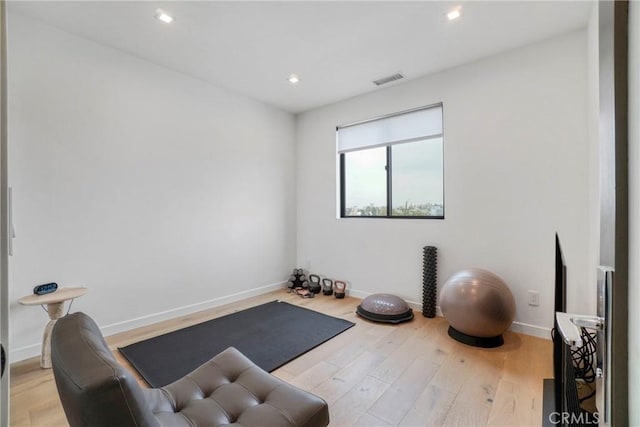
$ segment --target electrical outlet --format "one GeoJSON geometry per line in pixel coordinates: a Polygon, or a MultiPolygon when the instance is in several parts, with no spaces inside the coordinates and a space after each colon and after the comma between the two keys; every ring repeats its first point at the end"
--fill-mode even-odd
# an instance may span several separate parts
{"type": "Polygon", "coordinates": [[[528,304],[531,306],[538,306],[540,305],[540,301],[539,292],[529,290],[528,293],[528,304]]]}

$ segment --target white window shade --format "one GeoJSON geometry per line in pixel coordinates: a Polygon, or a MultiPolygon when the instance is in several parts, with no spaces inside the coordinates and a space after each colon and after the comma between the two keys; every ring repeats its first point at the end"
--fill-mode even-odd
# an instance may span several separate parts
{"type": "Polygon", "coordinates": [[[338,152],[344,152],[384,145],[388,145],[441,136],[442,132],[442,104],[428,107],[368,121],[345,126],[337,128],[338,152]]]}

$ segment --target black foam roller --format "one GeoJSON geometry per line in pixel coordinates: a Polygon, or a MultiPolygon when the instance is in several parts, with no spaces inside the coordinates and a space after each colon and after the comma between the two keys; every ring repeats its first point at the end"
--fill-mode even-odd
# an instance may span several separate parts
{"type": "Polygon", "coordinates": [[[423,249],[423,291],[422,312],[425,317],[432,318],[436,317],[437,291],[437,248],[433,246],[425,246],[423,249]]]}

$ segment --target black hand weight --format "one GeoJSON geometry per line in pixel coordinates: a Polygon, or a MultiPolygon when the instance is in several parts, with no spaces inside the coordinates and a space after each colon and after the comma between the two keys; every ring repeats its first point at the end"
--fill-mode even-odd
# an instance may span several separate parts
{"type": "Polygon", "coordinates": [[[323,278],[322,281],[323,294],[328,296],[333,294],[333,282],[331,279],[327,278],[323,278]]]}
{"type": "Polygon", "coordinates": [[[314,274],[310,274],[309,277],[309,290],[315,294],[317,294],[321,292],[320,276],[314,274]]]}

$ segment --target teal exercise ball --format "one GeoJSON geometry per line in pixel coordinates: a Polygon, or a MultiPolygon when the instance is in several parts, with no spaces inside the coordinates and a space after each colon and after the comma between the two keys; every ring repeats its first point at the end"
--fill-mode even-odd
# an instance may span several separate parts
{"type": "Polygon", "coordinates": [[[497,275],[489,271],[477,268],[469,268],[460,271],[451,276],[445,283],[441,291],[440,306],[443,315],[454,329],[469,336],[483,338],[500,337],[511,325],[515,315],[516,305],[514,297],[508,285],[497,275]]]}

